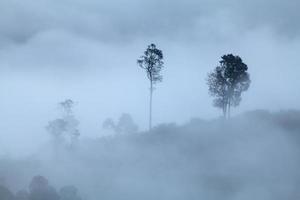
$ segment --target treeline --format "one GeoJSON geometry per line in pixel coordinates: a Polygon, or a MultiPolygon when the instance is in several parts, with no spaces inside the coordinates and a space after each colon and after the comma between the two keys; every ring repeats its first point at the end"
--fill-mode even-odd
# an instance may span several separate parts
{"type": "Polygon", "coordinates": [[[54,187],[51,186],[46,178],[42,176],[36,176],[34,177],[33,177],[29,185],[28,190],[22,190],[15,193],[15,194],[9,190],[9,189],[4,186],[0,185],[0,199],[3,200],[83,200],[80,196],[76,187],[71,185],[70,186],[66,186],[62,187],[58,192],[54,187]]]}
{"type": "MultiPolygon", "coordinates": [[[[28,188],[25,196],[30,197],[30,185],[28,180],[36,174],[40,174],[51,179],[51,183],[42,190],[50,196],[56,194],[61,197],[61,186],[71,184],[75,185],[80,191],[81,197],[90,200],[97,200],[102,199],[109,200],[140,199],[149,200],[216,199],[231,200],[239,197],[243,199],[256,192],[258,188],[264,188],[266,193],[263,200],[272,200],[288,196],[295,200],[300,194],[298,189],[300,177],[297,172],[300,166],[299,154],[300,150],[300,111],[283,111],[274,113],[262,110],[246,112],[227,121],[222,118],[211,120],[194,119],[182,125],[170,124],[163,124],[153,127],[151,132],[142,132],[134,131],[107,137],[80,139],[78,149],[61,148],[56,158],[49,154],[49,146],[45,146],[33,157],[28,158],[22,162],[18,161],[0,160],[0,184],[7,186],[11,191],[17,191],[21,188],[28,188]],[[53,194],[53,185],[57,189],[53,194]]],[[[116,131],[131,130],[124,127],[122,121],[126,119],[126,115],[115,121],[108,121],[116,131]]],[[[255,195],[256,199],[262,199],[255,195]]],[[[17,196],[15,192],[12,196],[17,196]]],[[[41,198],[37,200],[45,200],[41,198]]]]}

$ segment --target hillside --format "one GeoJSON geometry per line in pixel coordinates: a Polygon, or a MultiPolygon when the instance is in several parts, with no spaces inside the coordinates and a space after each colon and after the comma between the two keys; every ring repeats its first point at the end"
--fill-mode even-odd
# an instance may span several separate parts
{"type": "Polygon", "coordinates": [[[42,151],[29,158],[19,160],[7,157],[0,160],[0,177],[4,185],[15,192],[21,189],[26,189],[32,177],[39,174],[47,177],[52,185],[57,188],[71,184],[76,186],[84,198],[92,200],[104,199],[109,200],[129,200],[141,199],[148,200],[217,199],[260,199],[264,200],[275,199],[296,199],[300,197],[299,187],[300,181],[298,170],[300,166],[300,111],[284,111],[273,113],[261,110],[244,113],[229,120],[217,119],[210,121],[195,119],[184,125],[164,124],[155,127],[152,132],[141,132],[133,134],[122,134],[104,138],[83,140],[75,149],[61,148],[56,156],[51,154],[52,150],[44,147],[42,151]]]}

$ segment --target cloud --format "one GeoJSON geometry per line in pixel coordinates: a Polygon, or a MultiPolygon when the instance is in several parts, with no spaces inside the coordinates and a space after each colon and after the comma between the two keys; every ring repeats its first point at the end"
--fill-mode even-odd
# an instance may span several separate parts
{"type": "Polygon", "coordinates": [[[85,37],[97,39],[102,41],[119,42],[131,41],[138,38],[153,37],[157,37],[181,39],[195,35],[211,34],[211,31],[219,31],[216,27],[234,26],[240,31],[247,31],[261,26],[270,28],[285,36],[296,36],[300,29],[300,26],[297,20],[300,16],[298,10],[300,2],[296,0],[282,1],[277,0],[260,1],[256,0],[252,1],[248,0],[244,1],[230,0],[225,2],[216,0],[211,1],[205,0],[189,0],[185,1],[173,0],[158,0],[150,1],[125,0],[103,1],[88,0],[84,1],[76,0],[72,1],[68,0],[55,1],[45,0],[38,1],[28,0],[24,1],[10,0],[2,0],[0,3],[0,40],[23,43],[41,32],[52,30],[61,30],[85,37]],[[206,21],[211,23],[200,23],[206,21]],[[226,25],[220,23],[224,23],[224,18],[226,25]]]}

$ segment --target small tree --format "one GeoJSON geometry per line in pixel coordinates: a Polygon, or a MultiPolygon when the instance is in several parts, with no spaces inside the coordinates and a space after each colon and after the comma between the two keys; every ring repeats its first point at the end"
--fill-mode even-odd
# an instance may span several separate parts
{"type": "Polygon", "coordinates": [[[58,194],[54,188],[48,184],[48,180],[45,177],[41,176],[34,176],[29,186],[29,200],[60,200],[60,198],[58,194]]]}
{"type": "Polygon", "coordinates": [[[157,49],[155,44],[150,44],[142,56],[137,61],[138,65],[145,70],[147,74],[147,78],[149,79],[150,83],[150,88],[149,117],[149,130],[151,130],[152,126],[152,96],[154,88],[153,85],[157,83],[162,81],[162,77],[160,73],[162,68],[164,64],[163,59],[163,54],[161,50],[157,49]]]}
{"type": "Polygon", "coordinates": [[[235,56],[231,54],[229,54],[221,57],[220,65],[215,68],[213,72],[209,73],[208,76],[207,83],[209,87],[209,92],[211,96],[215,97],[214,102],[214,106],[221,108],[223,112],[224,117],[230,117],[230,110],[232,106],[236,107],[240,104],[241,100],[241,94],[249,88],[251,82],[247,71],[248,69],[247,65],[245,64],[239,56],[235,56]]]}
{"type": "Polygon", "coordinates": [[[25,190],[21,190],[17,192],[15,196],[15,200],[29,200],[29,193],[25,190]]]}
{"type": "Polygon", "coordinates": [[[59,107],[62,112],[62,117],[54,120],[50,121],[47,126],[46,129],[54,138],[55,142],[56,145],[60,145],[66,138],[69,139],[71,147],[77,142],[78,138],[80,135],[80,133],[78,129],[79,122],[75,117],[73,113],[73,108],[75,103],[72,100],[68,99],[64,101],[59,103],[59,107]]]}
{"type": "Polygon", "coordinates": [[[110,118],[106,119],[103,123],[102,126],[104,129],[109,129],[113,130],[116,134],[130,134],[135,133],[138,131],[138,127],[133,120],[130,114],[126,113],[123,113],[119,118],[118,122],[116,123],[110,118]]]}
{"type": "Polygon", "coordinates": [[[59,105],[64,115],[72,115],[73,111],[73,108],[75,104],[73,101],[74,100],[68,99],[67,99],[64,101],[59,103],[59,105]]]}
{"type": "Polygon", "coordinates": [[[56,119],[51,121],[50,121],[46,127],[46,130],[52,135],[56,142],[57,141],[58,141],[62,139],[63,132],[66,131],[66,122],[62,119],[56,119]]]}
{"type": "Polygon", "coordinates": [[[69,185],[71,186],[65,186],[61,188],[59,193],[60,195],[60,200],[82,200],[82,199],[79,195],[77,188],[75,186],[69,185]]]}

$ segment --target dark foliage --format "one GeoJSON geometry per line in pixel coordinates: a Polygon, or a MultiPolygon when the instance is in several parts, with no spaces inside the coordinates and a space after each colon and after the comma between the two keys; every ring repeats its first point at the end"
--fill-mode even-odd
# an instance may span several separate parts
{"type": "Polygon", "coordinates": [[[208,76],[207,83],[209,87],[209,92],[211,96],[215,97],[214,102],[214,106],[221,108],[223,112],[224,116],[230,116],[230,110],[231,106],[238,106],[241,101],[241,94],[249,88],[250,84],[250,80],[248,72],[247,73],[248,68],[246,64],[242,60],[239,56],[235,56],[231,54],[222,56],[219,66],[216,67],[213,72],[209,73],[208,76]]]}
{"type": "Polygon", "coordinates": [[[163,54],[161,50],[157,49],[155,44],[150,44],[144,53],[144,55],[140,57],[141,58],[137,60],[138,65],[142,68],[146,70],[147,76],[151,83],[155,84],[156,83],[162,81],[162,77],[160,74],[160,72],[163,67],[164,62],[163,61],[163,54]]]}

